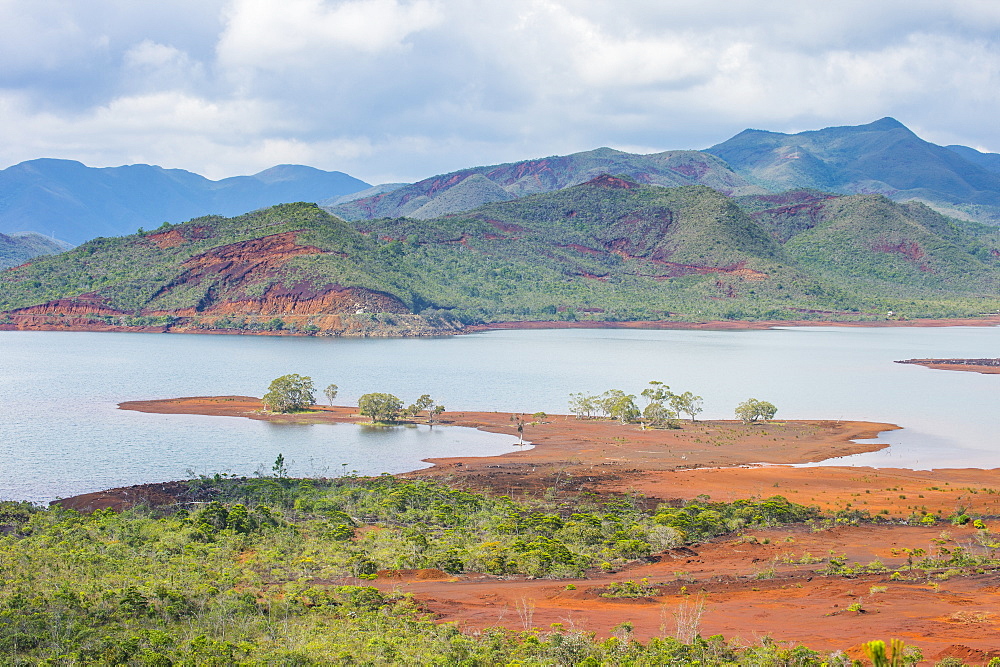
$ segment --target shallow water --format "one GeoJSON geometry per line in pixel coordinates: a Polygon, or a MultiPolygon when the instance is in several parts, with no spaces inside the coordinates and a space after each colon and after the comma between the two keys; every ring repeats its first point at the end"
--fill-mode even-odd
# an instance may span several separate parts
{"type": "Polygon", "coordinates": [[[421,458],[465,454],[490,455],[513,449],[513,438],[453,427],[366,429],[349,425],[284,425],[236,418],[145,414],[115,409],[124,400],[229,394],[262,395],[273,378],[290,372],[312,376],[318,389],[335,382],[341,389],[337,403],[351,405],[363,392],[392,392],[408,402],[427,392],[449,409],[565,413],[568,393],[618,388],[637,394],[651,378],[664,381],[676,391],[690,390],[705,397],[704,418],[731,418],[734,406],[750,395],[776,404],[779,419],[856,419],[896,423],[906,428],[883,435],[890,449],[837,461],[850,464],[913,467],[1000,467],[996,412],[1000,375],[939,371],[891,362],[914,357],[1000,357],[998,328],[804,328],[754,331],[541,330],[485,332],[466,336],[416,339],[356,339],[0,331],[0,498],[43,500],[127,484],[183,478],[189,473],[268,471],[278,453],[284,453],[293,475],[397,472],[422,467],[421,458]]]}

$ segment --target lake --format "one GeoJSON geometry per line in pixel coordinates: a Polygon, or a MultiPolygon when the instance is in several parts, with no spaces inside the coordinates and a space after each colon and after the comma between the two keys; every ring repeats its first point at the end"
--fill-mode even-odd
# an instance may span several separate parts
{"type": "Polygon", "coordinates": [[[292,476],[395,473],[422,467],[422,458],[468,454],[493,455],[514,449],[514,438],[458,428],[366,428],[349,425],[292,425],[223,417],[156,415],[117,410],[117,403],[128,400],[226,394],[262,395],[273,378],[290,372],[313,377],[318,390],[333,382],[340,386],[339,404],[354,405],[359,395],[377,390],[395,394],[408,403],[426,392],[449,409],[565,413],[570,392],[601,392],[612,387],[638,394],[650,379],[663,381],[676,391],[690,390],[705,397],[703,418],[732,418],[734,405],[751,396],[776,404],[779,419],[854,419],[896,423],[905,429],[882,435],[890,449],[828,463],[909,467],[1000,467],[1000,439],[996,438],[999,376],[933,370],[891,362],[912,357],[999,357],[1000,329],[989,327],[905,328],[799,327],[757,331],[542,330],[484,332],[465,336],[412,339],[368,339],[62,332],[0,332],[0,499],[46,500],[110,487],[220,472],[247,474],[269,470],[279,452],[286,456],[292,476]]]}

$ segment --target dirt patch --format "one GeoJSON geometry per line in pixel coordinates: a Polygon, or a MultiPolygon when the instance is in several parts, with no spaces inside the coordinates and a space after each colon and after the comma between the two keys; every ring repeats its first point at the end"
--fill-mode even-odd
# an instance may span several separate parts
{"type": "Polygon", "coordinates": [[[920,365],[931,369],[975,372],[985,374],[1000,374],[1000,359],[990,358],[986,359],[913,359],[897,361],[894,363],[920,365]]]}
{"type": "Polygon", "coordinates": [[[686,330],[758,330],[796,326],[849,327],[934,327],[957,326],[1000,326],[1000,316],[988,316],[981,318],[944,319],[901,319],[870,321],[802,320],[764,321],[746,321],[734,320],[691,322],[681,321],[645,321],[611,322],[596,321],[554,322],[529,321],[525,322],[502,322],[469,326],[463,331],[468,332],[493,330],[540,329],[567,329],[571,328],[594,329],[617,329],[686,330]]]}
{"type": "MultiPolygon", "coordinates": [[[[955,553],[957,547],[978,556],[991,548],[972,525],[951,525],[946,519],[960,509],[1000,526],[1000,479],[999,471],[974,469],[914,470],[750,464],[768,460],[788,464],[874,448],[850,440],[870,438],[894,425],[859,422],[809,421],[749,425],[726,421],[685,423],[677,430],[650,430],[604,421],[559,416],[525,424],[524,437],[536,446],[498,457],[433,459],[434,466],[404,476],[437,479],[450,485],[506,494],[546,491],[572,499],[581,491],[636,494],[648,504],[707,495],[716,502],[781,495],[792,501],[833,511],[859,509],[889,519],[918,515],[935,518],[931,525],[880,524],[795,526],[753,531],[661,552],[616,571],[594,570],[575,580],[515,579],[476,574],[451,575],[439,570],[385,570],[372,583],[349,578],[315,584],[371,583],[382,589],[411,593],[423,608],[470,631],[499,626],[515,629],[584,630],[604,637],[626,633],[620,625],[627,620],[636,639],[697,632],[755,643],[766,637],[860,657],[864,641],[897,638],[921,648],[926,659],[958,658],[979,665],[1000,654],[1000,571],[987,568],[906,568],[917,549],[928,555],[955,553]],[[612,583],[642,580],[647,598],[608,598],[612,583]],[[853,567],[848,575],[830,570],[836,560],[853,567]]],[[[363,422],[351,407],[318,407],[311,413],[277,416],[263,413],[258,398],[231,396],[122,403],[120,408],[162,413],[204,414],[315,422],[363,422]]],[[[452,412],[442,415],[442,422],[517,436],[510,413],[452,412]]],[[[115,490],[124,501],[137,499],[135,488],[115,490]]],[[[88,501],[91,505],[116,493],[105,492],[88,501]]]]}

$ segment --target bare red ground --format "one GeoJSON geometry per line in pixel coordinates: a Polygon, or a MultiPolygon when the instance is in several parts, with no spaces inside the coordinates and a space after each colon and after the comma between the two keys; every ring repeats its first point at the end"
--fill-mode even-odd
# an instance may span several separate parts
{"type": "Polygon", "coordinates": [[[642,563],[615,573],[596,572],[581,580],[500,579],[482,576],[429,577],[421,572],[382,572],[375,584],[384,589],[412,593],[429,611],[472,630],[496,626],[549,629],[555,624],[609,636],[622,621],[632,623],[637,639],[676,634],[678,613],[704,600],[704,612],[696,627],[703,637],[719,633],[751,644],[766,636],[827,651],[852,649],[857,655],[861,644],[876,638],[899,638],[920,648],[928,659],[956,655],[978,663],[1000,654],[999,620],[1000,576],[996,571],[967,576],[944,576],[944,571],[902,571],[902,580],[892,580],[893,568],[906,565],[905,549],[921,548],[934,555],[940,547],[976,544],[973,528],[894,526],[847,526],[814,531],[803,528],[751,531],[742,536],[665,552],[655,563],[642,563]],[[879,561],[890,571],[847,578],[820,574],[832,552],[864,565],[879,561]],[[646,580],[657,589],[655,596],[640,599],[612,599],[601,596],[613,582],[646,580]]]}
{"type": "Polygon", "coordinates": [[[897,362],[918,365],[937,370],[964,371],[985,374],[1000,374],[1000,366],[973,363],[973,360],[939,359],[914,359],[910,360],[897,362]],[[957,363],[966,361],[968,363],[957,363]]]}
{"type": "Polygon", "coordinates": [[[876,327],[934,327],[957,326],[1000,326],[1000,314],[975,318],[933,319],[926,318],[870,321],[800,320],[766,321],[746,321],[730,320],[697,322],[675,321],[637,321],[615,322],[591,321],[561,321],[557,322],[531,321],[500,322],[467,327],[464,331],[480,331],[502,329],[561,329],[570,328],[593,329],[628,329],[681,330],[696,329],[719,330],[757,330],[791,326],[876,327]]]}
{"type": "MultiPolygon", "coordinates": [[[[960,510],[986,517],[989,528],[1000,515],[1000,476],[996,470],[958,469],[924,471],[839,467],[749,466],[764,461],[785,464],[818,460],[874,448],[849,441],[872,437],[895,426],[857,422],[793,422],[746,426],[732,421],[684,423],[680,430],[644,430],[607,421],[582,421],[560,415],[525,427],[525,438],[536,446],[499,457],[438,459],[431,468],[406,475],[505,494],[546,490],[571,498],[582,489],[598,493],[635,492],[654,500],[690,499],[702,494],[721,501],[782,495],[792,501],[829,510],[860,509],[896,519],[927,511],[943,518],[934,526],[872,525],[760,530],[667,552],[618,572],[593,571],[581,580],[500,579],[483,575],[450,576],[436,570],[380,572],[376,586],[407,592],[438,617],[472,630],[496,626],[549,629],[554,624],[610,636],[623,621],[632,622],[637,639],[678,632],[676,613],[704,598],[704,612],[696,628],[703,636],[718,633],[752,643],[766,636],[823,650],[844,649],[859,658],[861,644],[869,640],[899,638],[922,649],[931,661],[951,655],[977,665],[1000,653],[1000,572],[901,571],[901,580],[890,577],[907,559],[904,549],[924,549],[929,555],[960,545],[975,553],[984,553],[974,527],[949,525],[945,518],[960,510]],[[878,560],[889,570],[850,577],[821,575],[832,553],[865,564],[878,560]],[[644,579],[657,588],[655,596],[639,599],[613,599],[600,596],[612,582],[644,579]]],[[[152,412],[225,415],[301,421],[362,421],[352,408],[319,408],[315,413],[280,417],[261,413],[259,401],[248,397],[204,397],[121,404],[122,408],[152,412]]],[[[442,422],[516,434],[508,413],[455,412],[443,414],[442,422]]]]}

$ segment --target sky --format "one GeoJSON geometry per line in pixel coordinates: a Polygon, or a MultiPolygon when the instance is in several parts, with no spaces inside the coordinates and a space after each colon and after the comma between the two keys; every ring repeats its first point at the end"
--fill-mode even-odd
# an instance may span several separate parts
{"type": "Polygon", "coordinates": [[[901,0],[809,2],[798,0],[628,0],[81,0],[0,0],[0,168],[38,157],[74,159],[94,167],[144,163],[195,171],[213,179],[256,172],[277,164],[292,163],[345,172],[372,183],[410,181],[467,167],[568,153],[605,146],[641,153],[707,148],[749,127],[785,132],[867,123],[891,115],[929,141],[1000,153],[1000,1],[901,0]]]}

